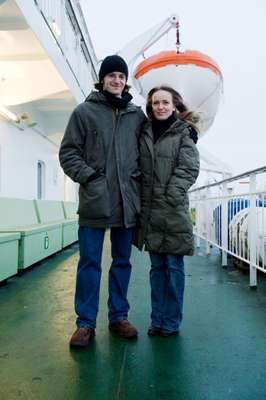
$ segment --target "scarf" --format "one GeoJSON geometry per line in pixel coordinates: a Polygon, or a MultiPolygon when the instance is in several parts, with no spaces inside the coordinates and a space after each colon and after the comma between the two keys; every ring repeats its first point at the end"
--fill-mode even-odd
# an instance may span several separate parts
{"type": "Polygon", "coordinates": [[[158,120],[154,118],[152,120],[152,128],[154,140],[154,142],[155,144],[160,137],[160,136],[166,132],[172,124],[176,121],[177,117],[175,112],[174,112],[165,120],[158,120]]]}
{"type": "Polygon", "coordinates": [[[126,108],[128,104],[132,99],[133,98],[131,94],[127,92],[122,93],[122,97],[121,98],[116,96],[113,94],[105,90],[102,91],[102,92],[110,105],[117,109],[122,109],[126,108]]]}

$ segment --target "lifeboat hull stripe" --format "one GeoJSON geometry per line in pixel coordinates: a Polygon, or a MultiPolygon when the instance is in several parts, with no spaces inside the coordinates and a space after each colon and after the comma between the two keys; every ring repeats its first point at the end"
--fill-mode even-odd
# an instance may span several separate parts
{"type": "Polygon", "coordinates": [[[208,68],[212,70],[216,74],[222,78],[222,74],[218,66],[211,58],[204,54],[196,51],[188,51],[181,53],[177,53],[174,51],[164,51],[152,56],[145,60],[140,63],[134,72],[134,77],[137,79],[144,75],[146,73],[153,69],[160,68],[169,65],[183,65],[187,64],[189,65],[193,64],[204,68],[208,68]]]}

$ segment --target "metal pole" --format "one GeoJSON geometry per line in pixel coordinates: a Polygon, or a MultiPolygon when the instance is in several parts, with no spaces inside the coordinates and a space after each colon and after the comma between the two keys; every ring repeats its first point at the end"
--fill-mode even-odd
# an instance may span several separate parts
{"type": "Polygon", "coordinates": [[[209,244],[210,236],[210,226],[211,222],[210,221],[209,196],[210,192],[209,188],[206,188],[205,193],[205,222],[206,240],[206,255],[209,255],[210,253],[210,242],[209,244]]]}
{"type": "Polygon", "coordinates": [[[200,248],[200,226],[201,222],[200,207],[200,192],[201,194],[200,190],[197,194],[196,199],[196,234],[197,232],[196,239],[196,247],[199,248],[200,248]]]}
{"type": "Polygon", "coordinates": [[[248,246],[250,253],[250,288],[257,288],[257,275],[256,262],[257,240],[257,226],[256,203],[256,195],[254,194],[256,191],[256,175],[252,174],[250,177],[250,205],[248,225],[248,242],[249,246],[248,246]]]}
{"type": "Polygon", "coordinates": [[[228,265],[227,259],[228,241],[228,200],[226,197],[228,192],[227,191],[227,184],[226,182],[222,184],[222,196],[221,208],[222,206],[221,213],[221,236],[222,256],[222,266],[225,267],[228,265]]]}

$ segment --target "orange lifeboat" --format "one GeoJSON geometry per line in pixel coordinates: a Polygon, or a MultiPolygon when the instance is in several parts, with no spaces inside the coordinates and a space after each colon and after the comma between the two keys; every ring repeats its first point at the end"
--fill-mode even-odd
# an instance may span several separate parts
{"type": "Polygon", "coordinates": [[[133,82],[140,95],[146,97],[148,93],[153,87],[164,85],[171,86],[179,92],[190,109],[199,113],[201,117],[201,133],[206,132],[213,123],[219,104],[221,98],[223,87],[223,77],[220,69],[216,62],[206,55],[197,51],[187,51],[179,53],[172,51],[163,51],[146,59],[139,64],[133,73],[133,82]]]}

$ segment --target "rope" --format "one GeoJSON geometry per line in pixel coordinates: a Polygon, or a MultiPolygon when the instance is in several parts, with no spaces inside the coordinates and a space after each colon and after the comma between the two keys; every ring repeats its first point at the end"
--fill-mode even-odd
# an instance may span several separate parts
{"type": "Polygon", "coordinates": [[[179,53],[180,46],[179,31],[179,23],[177,20],[176,25],[176,43],[177,53],[179,53]]]}

